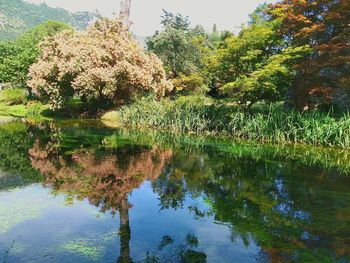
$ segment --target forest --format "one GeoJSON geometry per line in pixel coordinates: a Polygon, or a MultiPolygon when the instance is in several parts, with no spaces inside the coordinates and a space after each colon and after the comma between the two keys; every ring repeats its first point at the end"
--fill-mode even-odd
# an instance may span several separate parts
{"type": "Polygon", "coordinates": [[[144,45],[136,40],[126,23],[118,19],[100,18],[86,30],[78,30],[62,22],[50,21],[41,24],[24,33],[14,40],[0,42],[0,114],[36,118],[54,118],[58,116],[73,118],[100,118],[113,127],[136,127],[168,130],[175,132],[217,135],[262,142],[293,143],[343,147],[350,148],[350,118],[349,114],[350,100],[350,2],[345,0],[300,1],[294,0],[282,0],[274,4],[259,5],[237,34],[227,31],[220,31],[215,24],[209,33],[200,25],[193,26],[189,17],[164,10],[161,20],[162,28],[146,39],[144,45]]]}

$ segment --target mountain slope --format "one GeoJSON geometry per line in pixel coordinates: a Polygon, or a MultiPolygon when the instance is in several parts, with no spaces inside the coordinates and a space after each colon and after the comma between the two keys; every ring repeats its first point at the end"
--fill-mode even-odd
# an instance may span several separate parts
{"type": "Polygon", "coordinates": [[[50,7],[45,4],[36,5],[20,0],[0,0],[0,40],[10,40],[15,38],[22,33],[35,26],[43,22],[50,20],[62,21],[73,26],[78,29],[83,29],[87,27],[90,22],[95,18],[95,14],[87,12],[71,13],[64,9],[60,8],[54,8],[50,7]]]}

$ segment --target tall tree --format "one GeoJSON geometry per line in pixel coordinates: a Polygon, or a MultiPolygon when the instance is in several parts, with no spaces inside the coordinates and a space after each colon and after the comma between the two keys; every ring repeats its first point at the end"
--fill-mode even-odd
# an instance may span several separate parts
{"type": "Polygon", "coordinates": [[[294,101],[297,107],[302,109],[311,102],[310,97],[313,94],[319,94],[324,100],[335,99],[337,93],[350,93],[350,18],[350,2],[347,0],[322,0],[318,1],[310,0],[284,0],[274,5],[273,16],[282,19],[282,24],[280,29],[285,39],[289,40],[292,45],[297,46],[301,46],[306,44],[312,47],[313,52],[296,65],[297,70],[297,75],[293,84],[293,89],[294,101]]]}
{"type": "Polygon", "coordinates": [[[30,67],[30,79],[27,83],[41,99],[48,100],[53,109],[63,108],[74,95],[80,96],[82,100],[91,106],[90,110],[96,110],[100,108],[117,105],[128,101],[138,93],[154,93],[161,97],[172,85],[166,80],[164,71],[161,61],[153,54],[147,55],[134,39],[126,27],[119,20],[101,19],[86,31],[71,34],[63,33],[49,39],[42,43],[43,53],[37,62],[30,67]]]}
{"type": "Polygon", "coordinates": [[[237,102],[244,106],[251,107],[255,102],[264,100],[271,101],[283,99],[287,89],[289,88],[294,74],[293,67],[293,63],[301,57],[308,50],[307,46],[292,48],[288,46],[285,40],[278,32],[280,25],[280,19],[272,19],[268,12],[267,5],[262,5],[251,16],[248,26],[243,27],[238,36],[229,36],[223,40],[216,51],[206,62],[208,75],[212,75],[215,82],[215,86],[218,86],[223,93],[228,95],[237,102]]]}
{"type": "Polygon", "coordinates": [[[197,46],[193,44],[193,33],[198,32],[199,27],[194,31],[190,30],[188,17],[185,17],[179,14],[175,15],[173,13],[163,10],[164,14],[161,21],[163,28],[162,32],[157,32],[151,37],[147,39],[147,44],[148,50],[154,52],[163,62],[168,75],[172,78],[176,78],[183,74],[187,75],[193,72],[196,68],[200,51],[197,46]]]}
{"type": "Polygon", "coordinates": [[[132,0],[123,0],[121,1],[120,14],[120,18],[124,23],[125,25],[129,25],[131,24],[130,19],[131,1],[132,0]]]}

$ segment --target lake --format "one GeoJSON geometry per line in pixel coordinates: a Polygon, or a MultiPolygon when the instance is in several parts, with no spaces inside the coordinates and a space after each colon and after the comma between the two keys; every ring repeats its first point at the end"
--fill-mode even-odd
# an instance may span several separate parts
{"type": "Polygon", "coordinates": [[[346,150],[296,146],[279,146],[232,142],[233,140],[191,136],[176,136],[171,134],[122,129],[111,129],[96,121],[65,121],[36,123],[28,121],[10,119],[0,123],[0,262],[280,262],[350,262],[350,152],[346,150]]]}

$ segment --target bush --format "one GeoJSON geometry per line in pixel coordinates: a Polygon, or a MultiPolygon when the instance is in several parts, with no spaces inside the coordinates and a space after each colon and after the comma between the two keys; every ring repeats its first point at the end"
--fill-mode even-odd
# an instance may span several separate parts
{"type": "Polygon", "coordinates": [[[205,86],[204,79],[198,73],[194,73],[188,76],[184,75],[180,75],[179,77],[172,80],[175,92],[182,95],[197,94],[204,94],[204,93],[209,91],[209,90],[206,85],[205,86]]]}
{"type": "Polygon", "coordinates": [[[2,103],[6,105],[15,105],[24,104],[27,102],[27,98],[28,94],[26,90],[18,88],[14,88],[16,89],[9,89],[1,90],[0,93],[0,103],[2,103]]]}

